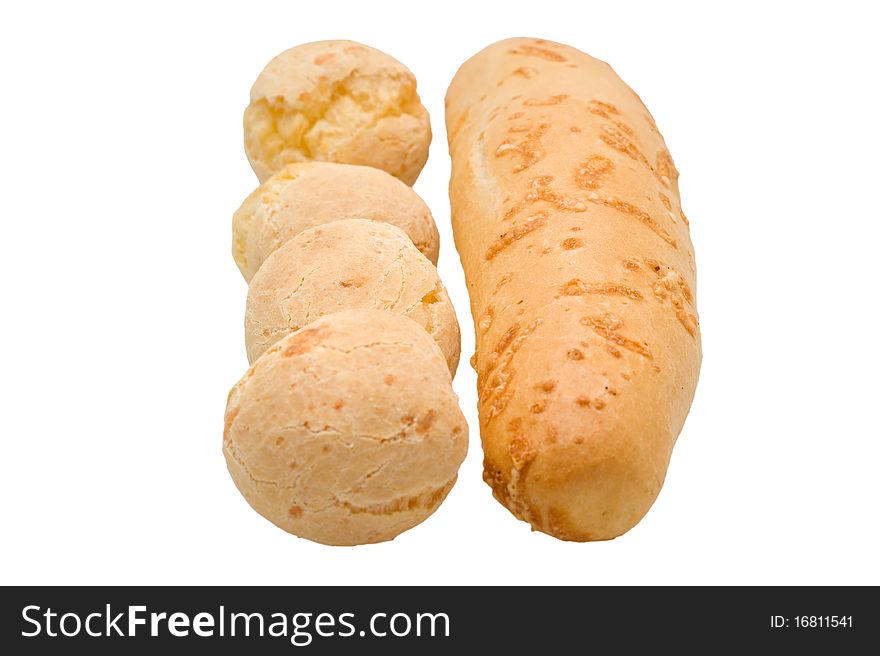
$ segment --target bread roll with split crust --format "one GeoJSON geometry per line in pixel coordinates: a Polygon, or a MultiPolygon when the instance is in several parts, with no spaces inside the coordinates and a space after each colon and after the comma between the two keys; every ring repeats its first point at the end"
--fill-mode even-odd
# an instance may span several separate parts
{"type": "Polygon", "coordinates": [[[417,323],[403,316],[382,310],[349,310],[328,315],[275,343],[246,373],[230,392],[226,411],[223,450],[231,476],[243,496],[256,511],[287,532],[329,545],[351,545],[387,541],[424,520],[438,507],[452,487],[467,450],[467,427],[452,386],[448,367],[438,346],[417,323]]]}
{"type": "Polygon", "coordinates": [[[693,398],[701,360],[694,258],[687,219],[681,209],[675,166],[651,115],[636,94],[607,65],[571,47],[539,39],[517,38],[495,43],[463,64],[448,89],[446,122],[453,165],[450,191],[455,242],[466,274],[475,324],[480,426],[484,455],[484,477],[501,503],[536,529],[562,539],[580,541],[611,539],[631,529],[649,509],[661,489],[672,450],[693,398]]]}
{"type": "Polygon", "coordinates": [[[355,42],[342,40],[307,43],[284,51],[271,60],[257,78],[250,92],[250,103],[244,114],[244,138],[246,154],[261,184],[290,162],[325,161],[372,166],[383,170],[411,185],[415,182],[427,159],[431,136],[429,117],[417,94],[415,77],[404,65],[381,51],[355,42]]]}

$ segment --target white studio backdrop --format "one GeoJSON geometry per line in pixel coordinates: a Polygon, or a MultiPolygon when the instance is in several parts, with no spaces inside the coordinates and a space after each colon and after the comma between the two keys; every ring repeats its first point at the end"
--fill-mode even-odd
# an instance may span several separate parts
{"type": "Polygon", "coordinates": [[[505,2],[16,3],[0,10],[3,103],[0,107],[0,177],[3,200],[2,265],[2,526],[1,584],[878,584],[880,432],[877,417],[878,152],[877,17],[869,3],[612,3],[509,0],[505,2]],[[466,364],[474,348],[468,297],[450,230],[443,97],[459,64],[491,42],[519,34],[566,42],[608,62],[640,94],[654,115],[681,172],[681,194],[696,250],[704,361],[694,406],[674,453],[664,490],[642,524],[615,541],[589,544],[564,543],[531,531],[493,500],[481,474],[474,373],[466,364]],[[390,53],[414,71],[435,132],[429,162],[414,187],[432,209],[442,237],[439,269],[463,325],[462,364],[454,384],[471,427],[471,449],[450,497],[428,521],[387,544],[332,549],[287,535],[250,510],[226,472],[220,446],[226,394],[246,368],[242,324],[246,287],[230,256],[230,216],[257,183],[243,153],[241,118],[252,82],[270,57],[295,44],[329,38],[355,39],[390,53]]]}

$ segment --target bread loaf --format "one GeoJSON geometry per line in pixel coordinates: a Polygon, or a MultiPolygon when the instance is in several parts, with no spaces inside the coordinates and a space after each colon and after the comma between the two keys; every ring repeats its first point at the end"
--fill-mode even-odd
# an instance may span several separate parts
{"type": "Polygon", "coordinates": [[[448,89],[446,121],[453,166],[450,190],[454,236],[467,279],[475,325],[480,427],[484,452],[484,476],[499,501],[534,528],[565,540],[585,541],[615,538],[634,526],[652,505],[663,483],[671,452],[693,398],[701,359],[694,260],[687,219],[681,209],[676,168],[651,115],[636,94],[606,64],[568,46],[537,39],[518,38],[499,42],[480,52],[461,67],[448,89]]]}

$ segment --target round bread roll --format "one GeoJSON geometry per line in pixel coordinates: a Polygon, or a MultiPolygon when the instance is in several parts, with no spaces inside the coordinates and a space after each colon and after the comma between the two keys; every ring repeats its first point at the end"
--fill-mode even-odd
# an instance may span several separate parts
{"type": "Polygon", "coordinates": [[[233,257],[246,280],[250,281],[265,259],[284,243],[308,228],[343,218],[360,218],[386,222],[397,226],[404,230],[415,245],[434,265],[438,261],[439,237],[431,212],[422,199],[408,186],[381,170],[370,167],[321,162],[288,164],[252,193],[233,216],[233,257]]]}
{"type": "Polygon", "coordinates": [[[404,316],[378,310],[362,309],[329,314],[278,342],[256,362],[230,392],[225,416],[224,453],[230,474],[248,503],[259,513],[284,530],[304,538],[329,545],[355,545],[389,540],[427,518],[440,504],[453,485],[467,450],[468,429],[451,384],[450,374],[440,350],[419,325],[404,316]]]}
{"type": "Polygon", "coordinates": [[[329,223],[303,231],[269,256],[249,284],[245,323],[247,355],[251,364],[273,344],[287,334],[326,314],[352,308],[374,308],[402,314],[416,321],[440,346],[452,375],[456,372],[460,351],[460,332],[454,309],[435,267],[416,249],[403,231],[389,224],[361,219],[347,219],[329,223]]]}
{"type": "Polygon", "coordinates": [[[378,50],[350,41],[324,41],[299,45],[273,58],[259,76],[251,89],[250,104],[244,114],[245,150],[258,179],[263,182],[288,163],[315,160],[367,165],[382,169],[409,184],[414,183],[427,159],[431,133],[428,113],[420,102],[413,74],[398,61],[378,50]]]}

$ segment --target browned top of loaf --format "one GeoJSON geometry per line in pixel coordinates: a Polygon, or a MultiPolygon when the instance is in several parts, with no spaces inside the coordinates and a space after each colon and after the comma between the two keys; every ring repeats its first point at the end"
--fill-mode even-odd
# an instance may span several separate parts
{"type": "MultiPolygon", "coordinates": [[[[606,64],[570,47],[538,39],[512,39],[492,45],[462,65],[447,93],[447,127],[453,163],[451,189],[456,243],[467,276],[475,322],[481,423],[488,464],[499,468],[495,491],[510,508],[542,529],[564,537],[566,518],[553,516],[552,508],[539,518],[526,500],[513,498],[530,462],[529,486],[553,490],[596,471],[575,471],[580,463],[629,463],[636,470],[617,479],[637,481],[648,505],[662,482],[668,457],[693,395],[700,358],[699,331],[695,301],[695,267],[688,223],[680,206],[677,171],[663,139],[643,102],[606,64]]],[[[621,525],[639,517],[648,507],[635,507],[621,525]]]]}
{"type": "Polygon", "coordinates": [[[558,228],[562,215],[571,216],[568,241],[551,244],[568,251],[577,250],[583,237],[570,228],[607,229],[645,243],[645,250],[678,258],[693,286],[694,266],[688,226],[678,199],[678,172],[653,119],[639,97],[603,62],[570,47],[539,39],[511,39],[497,43],[471,59],[460,69],[447,94],[447,125],[451,153],[459,162],[466,159],[477,184],[496,190],[494,220],[457,226],[472,237],[462,244],[465,263],[494,261],[521,246],[526,253],[551,255],[536,249],[547,227],[558,228]]]}

